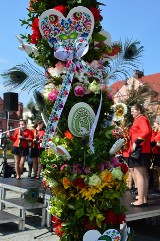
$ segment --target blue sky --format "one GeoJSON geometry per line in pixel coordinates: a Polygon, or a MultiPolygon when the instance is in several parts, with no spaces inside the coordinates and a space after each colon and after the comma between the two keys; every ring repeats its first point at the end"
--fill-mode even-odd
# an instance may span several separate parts
{"type": "MultiPolygon", "coordinates": [[[[156,73],[160,73],[160,26],[159,28],[160,20],[160,0],[154,0],[150,1],[142,0],[136,0],[132,1],[124,0],[99,0],[107,5],[102,8],[102,12],[103,18],[102,25],[104,29],[110,33],[112,37],[112,41],[117,41],[121,40],[123,41],[127,38],[134,40],[139,40],[144,47],[144,51],[143,56],[141,60],[142,64],[141,66],[141,70],[144,70],[144,74],[147,75],[156,73]]],[[[20,63],[25,63],[27,58],[28,58],[31,63],[33,63],[31,59],[27,57],[27,54],[23,52],[18,49],[19,43],[15,35],[18,34],[24,34],[26,31],[24,27],[21,27],[21,23],[19,19],[27,18],[27,9],[29,0],[9,0],[5,1],[2,1],[1,6],[0,23],[1,21],[0,36],[0,73],[5,70],[10,68],[20,63]]],[[[19,89],[13,92],[19,93],[19,101],[23,103],[25,107],[29,101],[32,97],[32,93],[22,92],[21,94],[19,89]]],[[[3,97],[3,93],[8,91],[3,87],[3,79],[4,78],[0,77],[0,97],[4,98],[3,97]]]]}

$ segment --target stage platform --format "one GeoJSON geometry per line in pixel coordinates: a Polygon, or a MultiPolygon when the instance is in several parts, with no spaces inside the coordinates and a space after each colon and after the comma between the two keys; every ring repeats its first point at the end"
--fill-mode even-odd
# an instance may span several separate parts
{"type": "Polygon", "coordinates": [[[134,202],[133,195],[130,191],[126,191],[123,198],[122,197],[122,202],[127,208],[128,209],[126,213],[126,220],[127,222],[136,220],[141,219],[153,217],[160,216],[160,193],[157,193],[151,190],[149,190],[149,195],[148,206],[144,207],[134,207],[130,205],[132,201],[133,202],[134,202]]]}
{"type": "MultiPolygon", "coordinates": [[[[157,193],[151,190],[149,190],[149,195],[148,206],[144,207],[134,207],[129,204],[134,201],[133,196],[130,191],[125,191],[123,199],[122,197],[122,202],[127,208],[126,216],[126,220],[127,222],[146,218],[160,216],[160,193],[157,193]]],[[[33,187],[35,188],[39,188],[40,193],[44,194],[45,203],[49,206],[50,194],[50,190],[48,189],[44,190],[42,182],[42,179],[36,180],[38,179],[25,178],[20,180],[16,180],[16,178],[0,178],[0,187],[3,188],[11,190],[17,192],[22,193],[22,194],[28,190],[33,187]]]]}

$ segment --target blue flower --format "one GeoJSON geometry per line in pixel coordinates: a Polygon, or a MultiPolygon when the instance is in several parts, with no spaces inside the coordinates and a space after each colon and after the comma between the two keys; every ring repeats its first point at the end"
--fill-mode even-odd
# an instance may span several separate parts
{"type": "Polygon", "coordinates": [[[62,25],[65,29],[69,29],[72,23],[71,19],[66,20],[62,19],[61,23],[62,25]]]}

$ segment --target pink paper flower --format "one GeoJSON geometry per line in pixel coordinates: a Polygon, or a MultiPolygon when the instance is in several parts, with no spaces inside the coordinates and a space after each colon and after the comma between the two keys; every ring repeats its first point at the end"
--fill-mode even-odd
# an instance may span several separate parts
{"type": "Polygon", "coordinates": [[[84,95],[85,90],[83,86],[76,86],[74,90],[75,97],[76,96],[83,97],[84,95]]]}
{"type": "Polygon", "coordinates": [[[55,101],[57,98],[58,94],[58,90],[56,88],[54,89],[48,94],[48,98],[51,102],[55,102],[55,101]]]}
{"type": "Polygon", "coordinates": [[[57,70],[62,71],[65,66],[61,61],[57,61],[59,62],[55,65],[57,70]]]}
{"type": "Polygon", "coordinates": [[[103,66],[101,62],[96,60],[94,60],[90,63],[90,67],[96,70],[101,69],[102,69],[103,66]]]}

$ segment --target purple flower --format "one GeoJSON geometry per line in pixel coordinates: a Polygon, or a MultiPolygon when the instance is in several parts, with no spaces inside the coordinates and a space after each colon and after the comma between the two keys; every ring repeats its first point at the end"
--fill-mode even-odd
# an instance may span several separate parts
{"type": "Polygon", "coordinates": [[[87,174],[91,173],[91,168],[89,167],[85,167],[83,171],[84,171],[85,174],[87,174]]]}
{"type": "Polygon", "coordinates": [[[117,157],[113,157],[111,161],[111,164],[114,166],[118,165],[119,163],[120,165],[119,159],[117,157]]]}
{"type": "Polygon", "coordinates": [[[101,164],[98,164],[98,168],[100,172],[104,171],[105,167],[103,163],[99,163],[101,164]]]}
{"type": "Polygon", "coordinates": [[[78,164],[74,165],[73,168],[72,172],[73,174],[77,173],[78,174],[82,174],[82,170],[83,170],[81,166],[78,164]]]}

